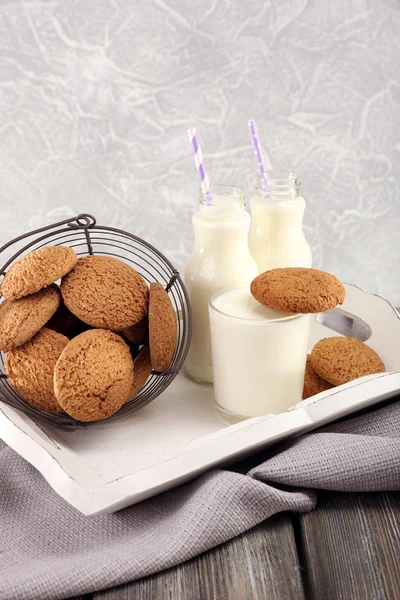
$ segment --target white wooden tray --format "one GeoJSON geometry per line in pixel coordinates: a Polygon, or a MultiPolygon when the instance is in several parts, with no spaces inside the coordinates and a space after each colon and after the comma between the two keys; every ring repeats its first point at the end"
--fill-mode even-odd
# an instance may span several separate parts
{"type": "Polygon", "coordinates": [[[291,436],[297,435],[391,397],[400,391],[400,317],[396,310],[384,299],[364,292],[354,286],[346,285],[347,295],[343,308],[315,317],[312,321],[310,348],[321,338],[339,334],[318,321],[335,322],[335,314],[357,316],[355,326],[365,337],[370,334],[367,343],[377,351],[387,366],[387,373],[360,379],[302,402],[282,414],[253,418],[233,426],[228,426],[221,422],[215,413],[212,387],[193,383],[181,374],[161,397],[136,413],[114,423],[101,423],[70,433],[60,431],[20,413],[0,402],[0,437],[10,446],[39,470],[58,494],[84,514],[89,515],[115,511],[171,488],[193,478],[212,467],[236,460],[291,436]]]}

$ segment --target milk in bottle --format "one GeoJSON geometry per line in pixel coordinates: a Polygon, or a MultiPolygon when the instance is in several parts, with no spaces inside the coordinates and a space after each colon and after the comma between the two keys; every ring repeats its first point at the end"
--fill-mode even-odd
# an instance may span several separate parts
{"type": "Polygon", "coordinates": [[[300,182],[296,174],[288,171],[270,171],[266,180],[261,177],[257,180],[256,192],[250,203],[252,218],[252,224],[249,239],[249,245],[251,253],[257,264],[260,273],[270,269],[290,267],[311,267],[312,257],[310,248],[304,236],[302,225],[303,217],[306,204],[300,193],[300,182]]]}
{"type": "Polygon", "coordinates": [[[245,195],[241,189],[233,186],[213,186],[212,197],[200,190],[198,209],[192,218],[195,235],[195,244],[193,252],[186,266],[184,277],[192,308],[192,339],[185,365],[187,373],[196,380],[209,383],[213,382],[208,302],[214,292],[224,286],[251,280],[259,274],[257,266],[249,251],[248,240],[250,224],[250,216],[245,210],[245,195]]]}

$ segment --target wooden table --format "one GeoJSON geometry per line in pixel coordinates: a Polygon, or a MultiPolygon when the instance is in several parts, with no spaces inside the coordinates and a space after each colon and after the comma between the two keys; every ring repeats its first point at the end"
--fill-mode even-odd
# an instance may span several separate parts
{"type": "Polygon", "coordinates": [[[79,600],[267,600],[305,599],[326,600],[400,600],[400,493],[344,493],[320,492],[318,496],[318,508],[307,515],[279,514],[244,534],[180,566],[122,586],[81,597],[79,600]]]}

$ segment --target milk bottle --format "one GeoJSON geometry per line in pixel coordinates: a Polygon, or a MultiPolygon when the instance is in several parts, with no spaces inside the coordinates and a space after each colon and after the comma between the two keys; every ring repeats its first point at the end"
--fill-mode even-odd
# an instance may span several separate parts
{"type": "Polygon", "coordinates": [[[248,245],[248,237],[250,225],[250,216],[245,210],[245,195],[241,189],[233,186],[213,186],[212,197],[200,191],[198,209],[192,218],[195,235],[195,244],[193,252],[186,266],[184,277],[193,312],[192,324],[193,328],[191,344],[185,365],[187,373],[193,378],[202,382],[213,383],[208,303],[210,298],[216,290],[224,286],[251,280],[258,275],[258,268],[250,253],[248,245]]]}
{"type": "Polygon", "coordinates": [[[303,234],[302,223],[306,203],[300,195],[300,182],[295,173],[284,171],[270,171],[266,182],[259,176],[256,188],[256,192],[250,203],[252,218],[252,225],[249,240],[250,251],[258,266],[260,273],[273,268],[296,267],[311,267],[312,259],[311,250],[303,234]]]}

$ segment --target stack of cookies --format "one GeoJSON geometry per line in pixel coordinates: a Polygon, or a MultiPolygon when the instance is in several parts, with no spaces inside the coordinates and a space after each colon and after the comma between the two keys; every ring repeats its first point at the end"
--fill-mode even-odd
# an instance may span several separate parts
{"type": "Polygon", "coordinates": [[[6,352],[5,367],[8,381],[23,400],[38,410],[54,413],[65,412],[79,421],[95,421],[109,417],[140,392],[152,371],[163,372],[170,368],[177,342],[177,318],[168,294],[160,283],[151,283],[150,290],[140,274],[127,264],[114,258],[98,255],[79,258],[71,248],[63,246],[46,246],[32,252],[13,264],[3,279],[0,290],[5,299],[0,305],[0,350],[6,352]]]}
{"type": "Polygon", "coordinates": [[[364,376],[384,372],[386,367],[378,354],[366,344],[354,338],[342,336],[322,339],[315,345],[307,359],[303,398],[308,398],[314,395],[364,376]]]}
{"type": "MultiPolygon", "coordinates": [[[[251,285],[251,291],[255,299],[262,304],[279,312],[296,314],[320,313],[331,309],[343,303],[345,296],[345,289],[339,280],[333,275],[316,269],[300,268],[271,269],[254,279],[251,285]]],[[[360,377],[385,371],[385,365],[375,351],[361,341],[350,337],[339,336],[321,340],[315,345],[311,353],[307,358],[303,394],[303,399],[351,381],[360,377]]]]}

